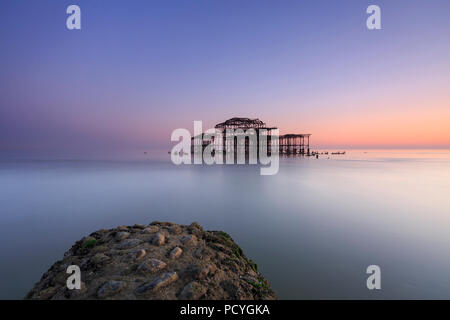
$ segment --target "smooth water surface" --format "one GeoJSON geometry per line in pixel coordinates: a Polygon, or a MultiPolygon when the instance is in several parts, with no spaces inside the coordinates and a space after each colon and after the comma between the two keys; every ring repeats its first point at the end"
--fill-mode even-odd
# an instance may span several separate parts
{"type": "Polygon", "coordinates": [[[205,229],[226,231],[257,264],[281,299],[345,298],[450,298],[450,150],[418,150],[358,151],[338,156],[323,156],[319,158],[281,158],[279,174],[272,176],[259,176],[259,166],[175,166],[167,159],[151,158],[130,161],[34,160],[0,160],[0,299],[23,298],[41,276],[74,242],[96,230],[121,225],[145,224],[157,220],[188,224],[197,220],[205,229]],[[380,265],[382,274],[382,291],[369,291],[366,286],[366,267],[373,264],[380,265]]]}

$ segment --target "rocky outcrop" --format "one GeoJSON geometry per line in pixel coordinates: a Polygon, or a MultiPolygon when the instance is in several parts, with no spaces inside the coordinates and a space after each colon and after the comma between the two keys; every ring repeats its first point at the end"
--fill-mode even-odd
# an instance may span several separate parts
{"type": "Polygon", "coordinates": [[[227,233],[219,231],[204,231],[197,222],[187,226],[164,222],[154,222],[149,225],[122,226],[111,230],[100,230],[79,241],[65,254],[63,259],[54,264],[28,294],[26,299],[184,299],[242,299],[246,300],[261,299],[277,299],[268,282],[257,270],[257,265],[244,254],[242,250],[227,233]],[[68,290],[66,283],[68,277],[67,268],[72,265],[80,266],[81,274],[81,289],[68,290]]]}

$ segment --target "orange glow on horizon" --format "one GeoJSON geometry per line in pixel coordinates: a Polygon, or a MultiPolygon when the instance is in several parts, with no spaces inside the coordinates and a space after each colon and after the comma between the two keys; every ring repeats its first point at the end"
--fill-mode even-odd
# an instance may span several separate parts
{"type": "Polygon", "coordinates": [[[292,118],[283,120],[279,126],[281,133],[312,133],[312,145],[363,147],[383,147],[396,146],[413,147],[418,146],[422,147],[429,146],[450,147],[450,107],[440,104],[436,107],[416,108],[400,108],[384,110],[373,108],[356,113],[346,112],[331,114],[323,118],[317,117],[303,119],[307,121],[297,121],[292,118]]]}

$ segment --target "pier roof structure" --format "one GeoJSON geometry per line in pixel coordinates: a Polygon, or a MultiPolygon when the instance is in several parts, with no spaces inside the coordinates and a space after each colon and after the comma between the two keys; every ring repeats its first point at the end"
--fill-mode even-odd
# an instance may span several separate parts
{"type": "Polygon", "coordinates": [[[305,137],[307,138],[311,136],[311,134],[284,134],[286,135],[281,135],[280,138],[305,138],[305,137]]]}
{"type": "Polygon", "coordinates": [[[235,117],[227,120],[224,122],[220,123],[215,126],[215,128],[220,129],[251,129],[249,128],[258,129],[277,129],[275,128],[268,128],[264,122],[258,119],[242,118],[235,117]]]}

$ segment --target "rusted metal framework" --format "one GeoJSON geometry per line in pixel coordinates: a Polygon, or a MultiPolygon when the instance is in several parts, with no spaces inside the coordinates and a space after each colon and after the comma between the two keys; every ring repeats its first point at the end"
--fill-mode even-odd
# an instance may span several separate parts
{"type": "Polygon", "coordinates": [[[278,129],[275,127],[267,127],[266,123],[258,119],[240,118],[234,117],[222,123],[218,124],[214,127],[222,132],[223,141],[221,142],[217,141],[216,149],[227,152],[233,152],[242,151],[248,154],[252,150],[259,153],[260,143],[260,138],[263,134],[267,136],[267,142],[266,146],[263,146],[269,154],[271,151],[271,142],[272,130],[278,129]],[[255,144],[256,148],[249,149],[255,144]]]}
{"type": "Polygon", "coordinates": [[[259,119],[241,118],[236,118],[236,117],[228,120],[222,123],[217,124],[215,127],[217,129],[251,129],[249,128],[257,129],[266,128],[266,124],[260,120],[259,119]]]}
{"type": "MultiPolygon", "coordinates": [[[[256,144],[257,147],[252,149],[259,153],[260,144],[259,142],[262,134],[267,135],[267,145],[263,147],[269,155],[272,150],[272,130],[278,129],[275,127],[267,127],[266,123],[258,119],[242,118],[232,118],[224,122],[218,124],[214,127],[222,133],[222,141],[215,141],[213,137],[207,138],[202,134],[192,138],[192,150],[203,151],[208,145],[213,144],[216,152],[230,152],[245,151],[246,155],[251,150],[250,147],[256,144]]],[[[280,153],[285,154],[291,154],[310,155],[310,146],[309,142],[311,134],[286,134],[279,137],[278,148],[280,153]]]]}
{"type": "Polygon", "coordinates": [[[209,145],[213,142],[213,139],[207,138],[205,136],[203,132],[202,134],[195,136],[191,138],[191,152],[201,152],[209,145]]]}
{"type": "Polygon", "coordinates": [[[279,137],[279,148],[281,154],[293,154],[310,155],[310,138],[311,134],[286,134],[279,137]]]}

